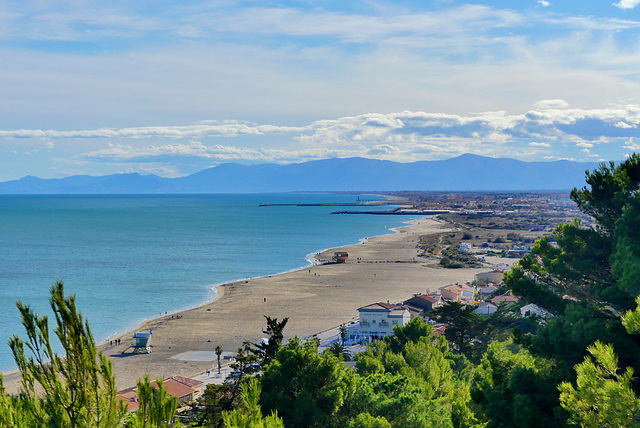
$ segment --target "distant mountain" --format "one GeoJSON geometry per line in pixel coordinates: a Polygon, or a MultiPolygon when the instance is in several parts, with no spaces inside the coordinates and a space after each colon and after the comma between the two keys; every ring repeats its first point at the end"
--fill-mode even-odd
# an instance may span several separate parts
{"type": "Polygon", "coordinates": [[[512,159],[499,159],[466,154],[449,160],[402,163],[361,158],[329,159],[287,165],[265,164],[248,166],[230,163],[210,168],[185,177],[170,179],[154,175],[120,174],[96,177],[90,176],[73,176],[60,179],[42,179],[30,176],[17,180],[0,183],[0,194],[138,194],[161,193],[249,193],[303,191],[382,191],[415,190],[464,191],[567,190],[584,185],[585,170],[591,170],[597,167],[598,163],[582,163],[567,161],[543,162],[525,162],[512,159]]]}

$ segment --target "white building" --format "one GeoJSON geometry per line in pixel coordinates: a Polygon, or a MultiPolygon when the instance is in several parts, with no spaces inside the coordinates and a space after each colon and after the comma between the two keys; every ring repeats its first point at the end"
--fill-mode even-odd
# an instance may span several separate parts
{"type": "Polygon", "coordinates": [[[529,304],[519,309],[522,317],[533,316],[533,315],[545,318],[551,316],[551,313],[542,308],[535,304],[529,304]]]}
{"type": "Polygon", "coordinates": [[[462,284],[453,284],[441,287],[440,288],[440,294],[444,300],[449,301],[461,301],[469,303],[473,301],[476,291],[475,287],[470,286],[462,284]]]}
{"type": "Polygon", "coordinates": [[[378,302],[358,309],[359,317],[360,339],[365,342],[382,339],[382,338],[393,334],[393,328],[398,325],[402,326],[406,324],[410,321],[410,313],[408,309],[402,305],[378,302]]]}
{"type": "Polygon", "coordinates": [[[470,243],[461,243],[459,246],[459,250],[463,252],[470,252],[472,249],[472,244],[470,243]]]}
{"type": "Polygon", "coordinates": [[[480,302],[478,306],[474,311],[475,313],[483,315],[490,315],[496,312],[498,308],[495,304],[488,302],[480,302]]]}
{"type": "Polygon", "coordinates": [[[500,284],[503,280],[504,274],[504,270],[500,269],[495,269],[489,272],[479,273],[475,275],[475,280],[476,284],[481,285],[490,284],[488,283],[500,284]]]}

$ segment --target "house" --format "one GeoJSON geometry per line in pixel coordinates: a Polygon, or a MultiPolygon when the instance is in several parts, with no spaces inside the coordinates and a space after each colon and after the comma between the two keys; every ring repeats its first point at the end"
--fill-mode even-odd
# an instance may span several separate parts
{"type": "Polygon", "coordinates": [[[411,315],[409,309],[405,306],[400,304],[382,303],[378,302],[358,309],[359,315],[359,332],[361,341],[369,341],[382,339],[382,338],[393,334],[393,328],[398,325],[402,326],[406,324],[410,321],[411,315]]]}
{"type": "MultiPolygon", "coordinates": [[[[194,401],[203,393],[204,387],[203,382],[196,380],[180,376],[173,376],[175,377],[164,379],[163,384],[169,395],[177,397],[178,401],[178,406],[194,401]]],[[[137,411],[139,407],[139,401],[137,387],[133,387],[119,392],[116,397],[122,405],[126,405],[129,411],[137,411]]],[[[157,381],[152,381],[151,386],[157,390],[157,381]]]]}
{"type": "Polygon", "coordinates": [[[479,294],[485,296],[491,295],[497,291],[498,291],[498,287],[492,284],[490,284],[485,287],[480,288],[478,291],[479,294]]]}
{"type": "Polygon", "coordinates": [[[194,399],[199,398],[204,392],[205,387],[204,382],[190,378],[185,377],[176,375],[171,377],[173,380],[193,389],[194,391],[194,399]]]}
{"type": "Polygon", "coordinates": [[[404,305],[410,308],[417,308],[421,312],[427,312],[442,304],[442,298],[440,295],[436,295],[414,294],[413,297],[403,302],[403,306],[404,305]]]}
{"type": "Polygon", "coordinates": [[[462,252],[470,252],[472,248],[472,244],[470,243],[461,243],[459,246],[459,250],[462,252]]]}
{"type": "Polygon", "coordinates": [[[472,302],[474,298],[475,292],[475,288],[467,285],[456,283],[457,284],[448,285],[440,288],[440,293],[443,300],[448,301],[457,301],[472,302]]]}
{"type": "Polygon", "coordinates": [[[491,270],[493,271],[479,273],[474,276],[475,280],[475,283],[479,285],[483,285],[491,283],[498,284],[502,283],[504,275],[504,270],[498,269],[491,270]]]}
{"type": "Polygon", "coordinates": [[[512,303],[517,302],[519,301],[518,297],[511,295],[502,295],[500,296],[495,296],[495,297],[491,299],[491,302],[496,305],[499,305],[503,303],[512,303]]]}
{"type": "Polygon", "coordinates": [[[496,312],[498,308],[495,304],[488,302],[480,302],[478,306],[473,312],[478,314],[485,315],[490,315],[496,312]]]}
{"type": "Polygon", "coordinates": [[[522,317],[533,316],[537,316],[545,318],[552,316],[549,312],[542,308],[534,304],[529,304],[519,309],[522,317]]]}

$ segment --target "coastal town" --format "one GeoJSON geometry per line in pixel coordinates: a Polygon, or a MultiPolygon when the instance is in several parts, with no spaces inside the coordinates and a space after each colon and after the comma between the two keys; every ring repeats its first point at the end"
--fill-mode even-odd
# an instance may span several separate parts
{"type": "MultiPolygon", "coordinates": [[[[159,317],[145,322],[132,332],[115,336],[98,346],[113,366],[118,390],[114,396],[120,408],[133,415],[146,414],[150,391],[158,390],[160,396],[169,397],[176,406],[175,418],[188,425],[197,424],[219,393],[235,397],[250,384],[262,383],[272,368],[265,350],[272,346],[272,358],[288,347],[309,350],[324,362],[331,355],[342,369],[361,375],[368,360],[379,350],[406,339],[407,331],[421,331],[423,346],[440,346],[459,356],[468,364],[478,364],[502,331],[509,331],[510,341],[517,335],[529,334],[553,321],[558,315],[534,303],[504,282],[520,270],[519,260],[530,254],[539,238],[553,247],[558,224],[578,224],[574,209],[561,210],[563,199],[544,195],[499,197],[503,204],[487,211],[478,203],[474,194],[457,200],[456,209],[444,210],[440,214],[415,218],[386,235],[368,237],[355,244],[324,250],[312,256],[310,266],[281,274],[246,279],[220,285],[218,299],[187,311],[161,313],[159,317]]],[[[5,373],[4,384],[8,392],[16,391],[20,383],[19,373],[5,373]]],[[[403,209],[420,211],[425,201],[417,197],[403,209]]],[[[569,302],[578,302],[574,294],[566,294],[559,299],[569,302]]],[[[298,376],[294,370],[285,375],[298,376]]]]}
{"type": "MultiPolygon", "coordinates": [[[[344,320],[325,329],[310,330],[311,322],[305,329],[292,316],[290,325],[295,331],[284,331],[287,337],[298,336],[318,343],[318,353],[327,352],[336,345],[349,360],[354,360],[367,344],[393,334],[394,328],[404,326],[417,316],[432,325],[437,334],[444,335],[448,326],[429,317],[434,309],[453,302],[472,307],[475,314],[486,317],[499,311],[511,317],[545,318],[551,314],[534,304],[524,304],[503,285],[504,275],[518,259],[529,252],[534,240],[549,233],[555,222],[574,213],[548,208],[560,204],[544,202],[536,196],[537,204],[517,207],[518,211],[479,212],[466,206],[464,210],[452,211],[435,218],[424,219],[397,230],[394,234],[366,239],[360,244],[322,252],[315,256],[316,265],[310,268],[262,279],[269,282],[291,276],[335,287],[342,278],[359,278],[359,284],[365,271],[370,274],[362,289],[379,292],[380,299],[368,302],[361,296],[362,305],[349,308],[345,304],[338,305],[344,312],[334,319],[344,320]],[[436,273],[442,274],[440,284],[424,276],[436,273]],[[398,287],[403,278],[415,288],[398,287]],[[417,268],[420,273],[417,279],[406,267],[417,268]],[[437,251],[431,242],[434,237],[438,239],[437,251]],[[526,219],[536,217],[536,223],[528,224],[526,219]],[[514,224],[528,225],[512,228],[504,228],[514,224]],[[443,263],[444,254],[452,259],[443,263]],[[374,283],[385,283],[381,290],[374,283]],[[454,267],[452,263],[459,263],[462,269],[454,267]],[[408,294],[398,293],[399,288],[408,294]],[[384,295],[384,288],[391,292],[384,295]]],[[[161,367],[161,377],[169,393],[176,396],[181,404],[194,403],[208,385],[237,381],[243,374],[237,370],[235,349],[226,345],[217,356],[212,348],[220,342],[208,339],[209,349],[187,349],[174,343],[166,349],[177,348],[161,367]],[[171,360],[184,363],[175,372],[171,360]]],[[[171,332],[179,316],[188,318],[195,309],[182,315],[169,315],[147,324],[162,341],[160,345],[150,345],[151,341],[139,342],[142,337],[150,339],[150,334],[139,331],[133,335],[143,355],[128,355],[114,360],[126,362],[130,358],[156,360],[168,341],[163,336],[171,332]]],[[[135,410],[138,399],[135,385],[121,390],[118,396],[135,410]]],[[[224,296],[247,290],[242,283],[224,285],[224,296]]],[[[270,292],[260,303],[263,308],[277,298],[270,292]]],[[[260,278],[245,282],[255,287],[260,278]]],[[[253,336],[251,340],[258,342],[266,338],[253,336]]],[[[215,303],[204,311],[214,312],[215,303]]],[[[323,316],[321,311],[313,311],[315,317],[323,316]]]]}

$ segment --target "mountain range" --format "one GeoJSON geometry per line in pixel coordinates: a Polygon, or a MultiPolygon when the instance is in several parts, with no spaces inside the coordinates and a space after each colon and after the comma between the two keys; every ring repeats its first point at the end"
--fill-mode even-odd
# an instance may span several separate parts
{"type": "Polygon", "coordinates": [[[527,162],[504,158],[494,158],[466,154],[461,156],[445,160],[406,163],[360,158],[335,158],[287,165],[263,164],[246,166],[234,163],[225,163],[184,177],[174,178],[165,178],[154,175],[142,175],[135,173],[100,176],[77,175],[59,179],[45,179],[29,176],[17,180],[0,182],[0,194],[137,194],[172,193],[245,193],[311,191],[397,191],[404,190],[427,191],[476,191],[567,190],[584,185],[585,171],[596,168],[598,163],[583,163],[563,160],[551,162],[527,162]]]}

